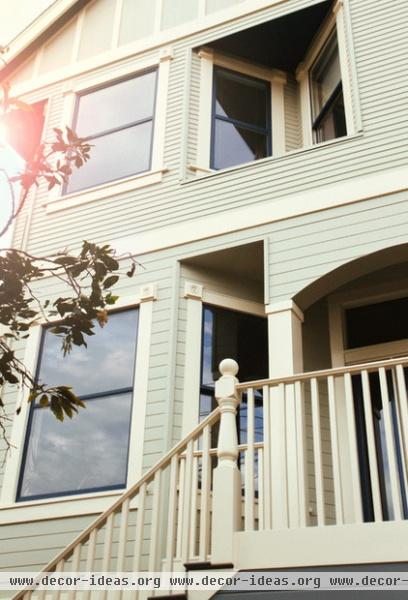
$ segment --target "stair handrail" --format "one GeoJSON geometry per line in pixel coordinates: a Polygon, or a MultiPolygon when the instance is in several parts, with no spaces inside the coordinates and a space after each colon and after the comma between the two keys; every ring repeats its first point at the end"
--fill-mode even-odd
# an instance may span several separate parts
{"type": "MultiPolygon", "coordinates": [[[[110,515],[116,512],[123,504],[127,499],[132,500],[137,494],[143,484],[147,484],[153,479],[156,472],[168,466],[174,456],[180,454],[190,441],[194,440],[203,432],[206,427],[214,424],[220,417],[221,412],[218,406],[182,439],[178,442],[161,458],[130,488],[125,492],[108,508],[103,512],[85,529],[71,542],[52,559],[39,573],[52,572],[57,566],[60,561],[68,559],[78,545],[86,542],[93,531],[104,525],[110,515]]],[[[21,590],[11,600],[21,600],[30,588],[21,590]]]]}

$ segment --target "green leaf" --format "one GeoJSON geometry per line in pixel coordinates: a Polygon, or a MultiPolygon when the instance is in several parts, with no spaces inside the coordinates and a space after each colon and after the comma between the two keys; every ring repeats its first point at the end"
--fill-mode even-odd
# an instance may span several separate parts
{"type": "Polygon", "coordinates": [[[117,283],[119,279],[119,276],[115,275],[113,275],[104,280],[103,284],[103,288],[106,289],[111,287],[117,283]]]}

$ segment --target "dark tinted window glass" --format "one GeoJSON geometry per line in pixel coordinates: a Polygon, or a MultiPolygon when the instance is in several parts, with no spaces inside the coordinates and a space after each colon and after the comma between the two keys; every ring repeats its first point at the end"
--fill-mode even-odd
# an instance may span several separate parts
{"type": "Polygon", "coordinates": [[[214,168],[221,169],[265,157],[267,154],[267,135],[240,127],[226,121],[216,120],[215,125],[214,168]]]}
{"type": "MultiPolygon", "coordinates": [[[[213,307],[205,307],[203,313],[202,366],[200,394],[200,418],[206,417],[215,407],[214,388],[215,381],[220,377],[218,369],[219,363],[225,358],[232,358],[238,362],[240,369],[238,375],[240,381],[245,381],[268,378],[268,355],[267,320],[260,317],[213,307]]],[[[237,422],[240,443],[246,443],[247,427],[247,399],[244,393],[238,413],[237,422]]],[[[262,399],[258,391],[255,396],[255,441],[261,441],[263,436],[263,422],[262,399]]],[[[213,443],[215,444],[217,432],[215,427],[213,443]]]]}
{"type": "Polygon", "coordinates": [[[63,358],[60,348],[60,340],[48,330],[44,331],[38,379],[48,385],[70,385],[79,396],[86,398],[86,407],[71,419],[58,422],[48,408],[41,408],[37,403],[31,410],[18,496],[18,500],[84,492],[94,490],[120,488],[126,486],[127,459],[129,439],[132,394],[138,322],[138,311],[133,309],[111,315],[109,322],[103,329],[97,329],[96,335],[87,338],[88,348],[74,347],[70,355],[63,358]]]}
{"type": "Polygon", "coordinates": [[[347,347],[351,349],[354,348],[395,341],[408,338],[408,298],[402,298],[389,301],[349,309],[345,311],[347,347]]]}
{"type": "Polygon", "coordinates": [[[265,84],[249,78],[244,78],[231,72],[220,70],[216,70],[215,75],[216,79],[215,83],[216,89],[216,114],[234,120],[264,128],[268,126],[267,120],[269,95],[265,84]]]}
{"type": "Polygon", "coordinates": [[[267,82],[247,77],[224,69],[216,68],[214,74],[213,144],[211,162],[211,166],[216,169],[225,168],[262,158],[270,154],[271,148],[270,115],[270,86],[267,82]]]}

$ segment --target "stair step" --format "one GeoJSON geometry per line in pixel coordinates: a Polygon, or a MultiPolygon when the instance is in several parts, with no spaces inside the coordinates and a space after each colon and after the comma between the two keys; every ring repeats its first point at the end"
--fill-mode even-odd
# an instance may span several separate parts
{"type": "Polygon", "coordinates": [[[184,563],[184,566],[187,571],[215,570],[226,570],[234,568],[234,565],[231,563],[219,563],[215,564],[208,562],[194,562],[190,563],[184,563]]]}

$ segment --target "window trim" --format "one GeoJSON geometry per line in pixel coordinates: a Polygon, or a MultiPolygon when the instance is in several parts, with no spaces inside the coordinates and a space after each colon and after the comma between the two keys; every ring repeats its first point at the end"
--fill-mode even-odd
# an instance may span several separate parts
{"type": "Polygon", "coordinates": [[[42,204],[47,213],[51,213],[120,194],[129,191],[162,182],[162,176],[169,171],[164,164],[164,147],[166,123],[167,100],[169,83],[170,65],[173,55],[173,51],[170,47],[163,49],[150,59],[140,60],[138,64],[126,64],[117,70],[116,76],[106,81],[106,75],[100,72],[91,72],[75,81],[67,82],[64,92],[64,104],[59,126],[63,129],[67,123],[74,123],[76,116],[77,98],[82,95],[120,82],[157,69],[155,108],[153,119],[154,126],[152,133],[150,166],[149,170],[111,181],[98,184],[69,193],[64,193],[66,186],[56,186],[47,195],[42,204]]]}
{"type": "MultiPolygon", "coordinates": [[[[135,363],[127,470],[127,486],[118,490],[108,490],[57,496],[38,499],[16,501],[30,411],[30,407],[27,401],[29,391],[24,389],[17,399],[16,405],[21,407],[21,411],[14,419],[11,435],[11,441],[16,447],[7,457],[0,499],[0,516],[3,523],[21,522],[49,518],[50,510],[48,506],[52,505],[52,513],[55,518],[101,512],[111,504],[113,497],[118,497],[138,481],[142,474],[144,443],[139,442],[145,438],[145,422],[147,398],[149,363],[149,352],[138,352],[135,363]]],[[[157,287],[154,283],[141,286],[138,296],[121,296],[114,307],[114,311],[139,307],[139,318],[136,348],[150,348],[153,311],[153,303],[157,298],[157,287]]],[[[45,323],[41,322],[33,328],[25,348],[24,362],[31,371],[35,371],[40,354],[42,328],[45,323]]]]}
{"type": "Polygon", "coordinates": [[[203,47],[197,52],[200,59],[200,93],[198,123],[198,137],[196,161],[197,165],[188,165],[187,169],[201,173],[217,173],[247,165],[253,164],[259,161],[253,161],[217,170],[211,168],[212,154],[213,101],[214,95],[214,69],[218,67],[235,72],[240,75],[246,76],[265,81],[270,83],[270,101],[271,143],[274,154],[265,158],[269,159],[278,157],[286,152],[284,105],[284,87],[287,81],[286,73],[276,69],[271,69],[252,63],[225,55],[210,48],[203,47]]]}
{"type": "Polygon", "coordinates": [[[300,98],[303,141],[303,148],[320,145],[349,137],[362,131],[361,117],[360,113],[356,69],[355,64],[350,60],[353,56],[352,43],[350,31],[348,0],[337,0],[332,10],[323,23],[304,59],[297,69],[296,77],[300,87],[300,98]],[[332,36],[336,31],[338,45],[341,79],[341,87],[343,94],[347,135],[322,142],[315,139],[312,103],[312,92],[310,80],[310,74],[315,62],[332,36]]]}
{"type": "Polygon", "coordinates": [[[348,365],[362,363],[399,356],[408,355],[408,339],[390,342],[351,349],[347,349],[345,345],[345,322],[344,313],[346,309],[363,306],[404,297],[408,297],[408,278],[400,280],[354,290],[333,294],[328,298],[329,316],[329,332],[332,364],[333,368],[348,365]]]}
{"type": "Polygon", "coordinates": [[[265,305],[257,302],[213,291],[205,287],[203,283],[185,280],[184,287],[184,298],[187,304],[186,311],[185,371],[183,391],[182,426],[182,436],[186,435],[199,421],[201,369],[202,320],[204,304],[250,314],[256,316],[261,316],[267,319],[265,305]]]}
{"type": "Polygon", "coordinates": [[[90,189],[104,185],[111,184],[151,172],[152,168],[153,144],[155,133],[155,126],[157,106],[159,72],[159,68],[156,66],[105,83],[80,92],[75,95],[75,106],[72,118],[72,127],[75,132],[79,114],[81,98],[91,94],[114,86],[152,73],[156,73],[156,77],[154,87],[152,116],[127,123],[124,125],[100,131],[94,134],[82,138],[91,144],[98,138],[117,133],[148,122],[152,124],[148,164],[148,168],[130,174],[126,176],[86,186],[72,192],[68,191],[69,181],[65,182],[62,187],[62,197],[75,195],[80,192],[85,192],[90,189]]]}
{"type": "Polygon", "coordinates": [[[266,156],[260,158],[265,158],[272,156],[273,150],[271,109],[272,109],[272,88],[270,81],[221,66],[214,63],[213,70],[212,97],[211,110],[211,139],[210,162],[210,168],[213,170],[224,170],[218,169],[214,166],[215,152],[215,133],[217,120],[266,136],[266,140],[267,152],[266,156]],[[266,104],[265,108],[266,114],[266,127],[260,127],[228,117],[224,117],[216,114],[216,84],[217,72],[227,72],[240,79],[245,80],[252,80],[256,85],[263,86],[266,91],[266,104]]]}

